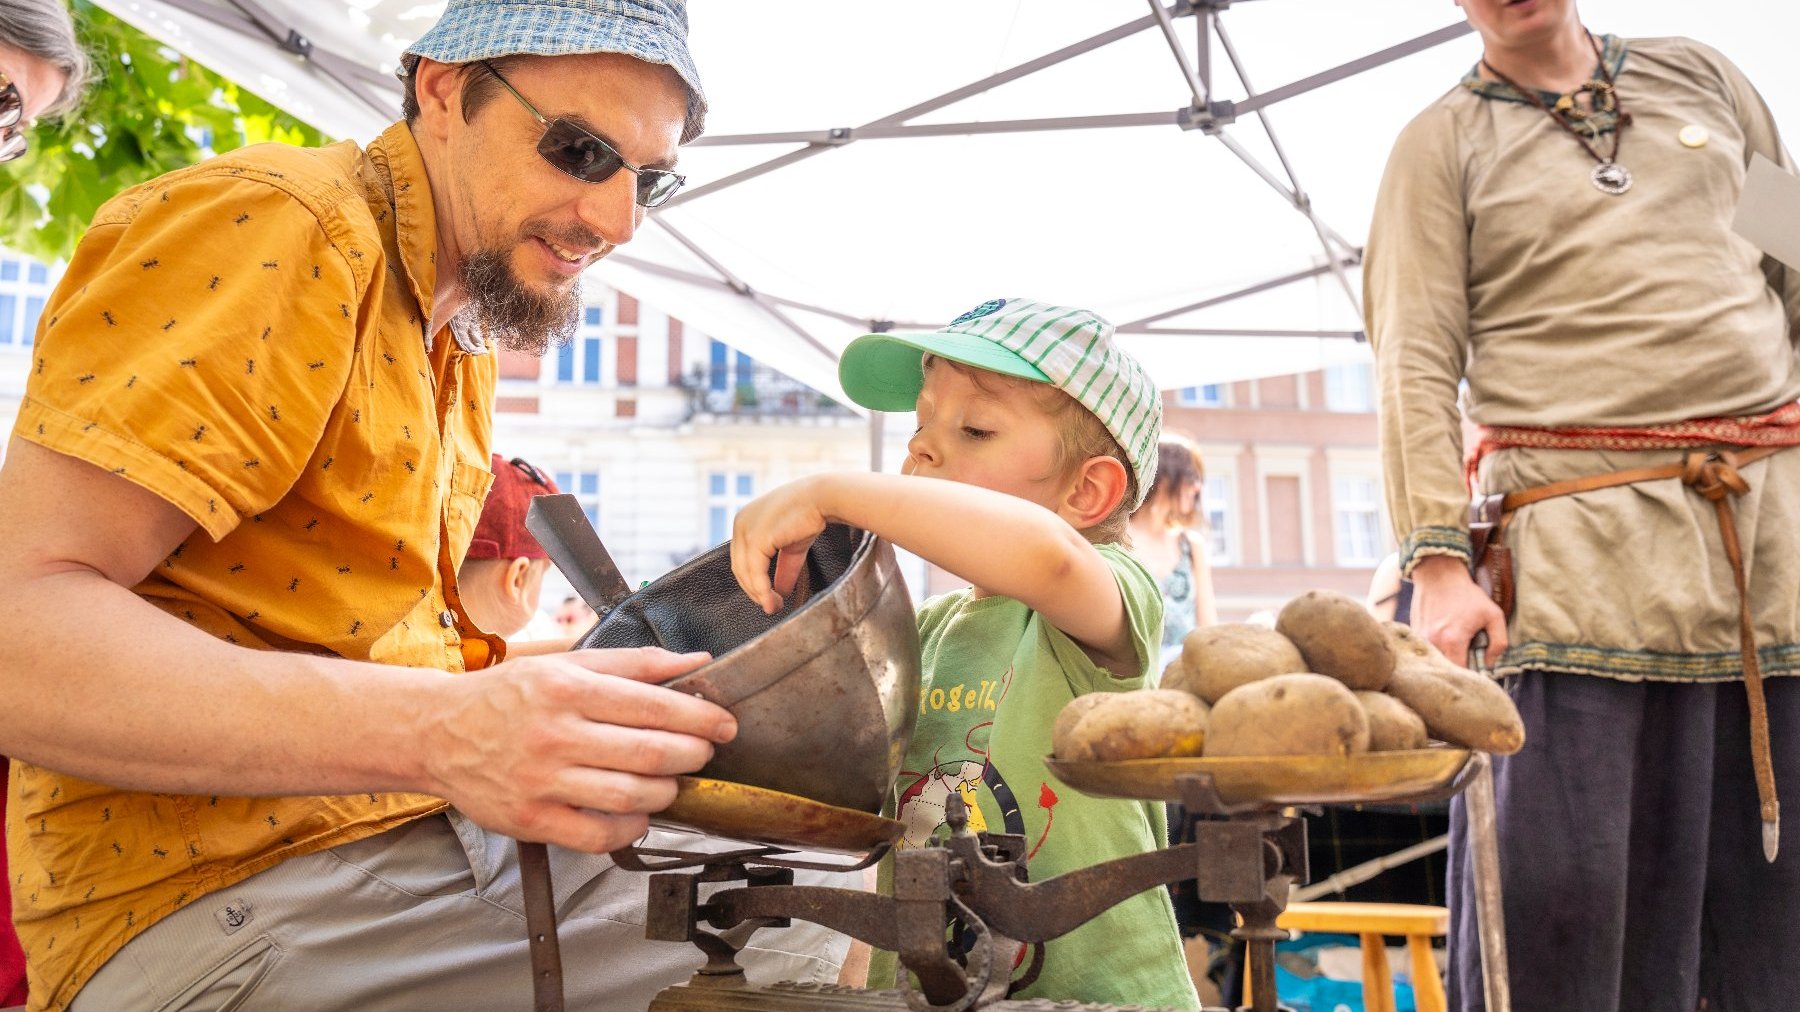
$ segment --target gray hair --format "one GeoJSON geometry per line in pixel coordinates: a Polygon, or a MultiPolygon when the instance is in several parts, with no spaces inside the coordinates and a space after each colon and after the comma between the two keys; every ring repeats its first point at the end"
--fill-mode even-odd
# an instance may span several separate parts
{"type": "Polygon", "coordinates": [[[89,80],[90,62],[77,37],[71,15],[63,0],[7,0],[0,4],[0,42],[18,49],[30,56],[46,61],[64,74],[66,80],[62,91],[43,114],[50,116],[66,113],[76,106],[89,80]]]}

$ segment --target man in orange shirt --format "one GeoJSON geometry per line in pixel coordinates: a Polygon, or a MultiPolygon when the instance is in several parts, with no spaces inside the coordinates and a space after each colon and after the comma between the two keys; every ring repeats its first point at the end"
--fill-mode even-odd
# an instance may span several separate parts
{"type": "MultiPolygon", "coordinates": [[[[488,487],[495,343],[534,350],[575,326],[580,271],[632,237],[645,212],[678,189],[677,146],[701,132],[705,109],[679,0],[451,1],[441,21],[406,54],[407,115],[366,148],[253,146],[129,189],[100,210],[43,315],[27,390],[0,479],[0,604],[16,630],[0,660],[0,750],[16,757],[6,829],[34,1009],[188,1008],[243,1004],[284,1008],[512,1007],[531,991],[513,838],[552,843],[566,961],[581,968],[639,929],[581,892],[604,853],[636,838],[675,794],[674,775],[698,769],[737,729],[727,711],[654,685],[705,661],[655,650],[581,652],[504,660],[505,644],[469,622],[455,579],[488,487]]],[[[655,982],[623,966],[613,975],[570,972],[571,1005],[625,1008],[655,982]]],[[[801,957],[784,973],[829,981],[836,966],[801,957]]]]}

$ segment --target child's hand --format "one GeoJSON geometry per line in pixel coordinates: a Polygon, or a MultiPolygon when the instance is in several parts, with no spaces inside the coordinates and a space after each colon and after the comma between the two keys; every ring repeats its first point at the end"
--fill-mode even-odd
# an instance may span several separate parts
{"type": "Polygon", "coordinates": [[[774,614],[795,587],[811,544],[827,525],[827,518],[819,502],[825,476],[794,481],[755,499],[737,513],[733,527],[731,554],[733,574],[748,596],[768,614],[774,614]],[[778,559],[772,583],[769,576],[769,559],[778,559]]]}

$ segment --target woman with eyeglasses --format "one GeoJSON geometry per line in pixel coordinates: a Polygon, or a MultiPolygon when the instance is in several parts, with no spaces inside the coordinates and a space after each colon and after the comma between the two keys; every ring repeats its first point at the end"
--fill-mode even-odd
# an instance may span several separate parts
{"type": "Polygon", "coordinates": [[[0,6],[0,162],[15,160],[27,151],[26,134],[35,118],[66,113],[78,100],[87,79],[89,63],[78,42],[70,14],[62,0],[9,0],[0,6]]]}
{"type": "MultiPolygon", "coordinates": [[[[65,112],[76,104],[87,78],[88,62],[77,40],[70,14],[62,0],[8,0],[0,6],[0,162],[12,161],[27,153],[26,133],[35,118],[65,112]]],[[[10,918],[11,900],[5,848],[0,845],[0,910],[8,914],[0,924],[0,1007],[23,1005],[27,996],[24,955],[10,918]]],[[[5,757],[6,743],[0,740],[0,825],[4,824],[8,762],[5,757]]]]}

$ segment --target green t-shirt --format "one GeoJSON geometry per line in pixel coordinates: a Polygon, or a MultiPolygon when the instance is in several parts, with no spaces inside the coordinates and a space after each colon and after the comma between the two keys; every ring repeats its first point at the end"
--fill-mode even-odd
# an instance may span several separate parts
{"type": "MultiPolygon", "coordinates": [[[[970,804],[970,828],[1025,836],[1031,881],[1163,846],[1167,834],[1162,804],[1098,799],[1074,791],[1045,769],[1054,720],[1065,704],[1082,693],[1143,689],[1162,633],[1162,597],[1153,579],[1137,560],[1119,546],[1098,546],[1118,581],[1140,662],[1136,677],[1121,678],[1096,665],[1076,643],[1017,600],[1003,597],[976,598],[969,588],[930,599],[919,612],[923,675],[919,716],[892,802],[907,828],[900,847],[918,847],[944,832],[945,799],[955,790],[970,804]]],[[[1189,975],[1168,892],[1159,886],[1136,895],[1046,945],[1044,968],[1035,982],[1017,996],[1197,1009],[1200,1005],[1189,975]]],[[[869,979],[872,987],[892,986],[897,961],[892,953],[875,951],[869,979]]],[[[891,861],[882,862],[882,891],[890,890],[891,861]]]]}

